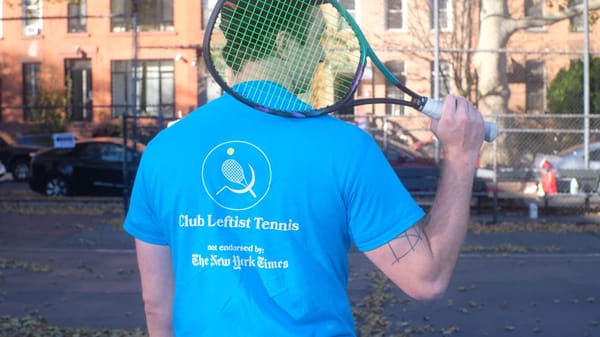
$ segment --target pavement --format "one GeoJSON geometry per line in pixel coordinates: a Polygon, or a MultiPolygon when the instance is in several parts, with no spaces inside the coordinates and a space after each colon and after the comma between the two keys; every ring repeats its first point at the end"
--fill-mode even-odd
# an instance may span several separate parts
{"type": "MultiPolygon", "coordinates": [[[[451,284],[443,298],[429,302],[414,301],[373,272],[375,267],[361,254],[353,249],[350,253],[350,276],[348,290],[359,324],[362,336],[399,336],[401,332],[409,336],[541,336],[573,337],[578,336],[600,337],[600,218],[596,216],[543,216],[533,221],[519,214],[502,216],[499,223],[489,224],[490,215],[485,213],[473,214],[474,229],[469,232],[451,284]],[[544,225],[553,231],[539,231],[544,225]]],[[[72,200],[49,203],[24,201],[12,203],[0,187],[0,316],[20,317],[35,312],[45,317],[50,324],[63,327],[126,329],[145,328],[145,323],[133,240],[121,230],[122,208],[118,201],[107,202],[72,200]]]]}

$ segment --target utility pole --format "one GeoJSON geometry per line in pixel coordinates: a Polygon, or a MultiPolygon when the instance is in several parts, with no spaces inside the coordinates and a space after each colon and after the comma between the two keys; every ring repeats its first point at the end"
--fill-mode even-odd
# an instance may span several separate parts
{"type": "Polygon", "coordinates": [[[131,66],[131,79],[129,103],[123,114],[123,145],[124,149],[123,168],[123,200],[124,214],[126,214],[129,206],[129,202],[131,191],[129,172],[129,164],[128,130],[128,118],[131,114],[132,122],[132,130],[133,150],[136,151],[137,125],[137,114],[138,116],[137,106],[138,62],[138,54],[139,38],[138,34],[139,4],[139,0],[131,0],[132,8],[131,18],[132,20],[132,44],[133,56],[131,66]]]}
{"type": "Polygon", "coordinates": [[[583,105],[584,111],[583,110],[584,119],[584,166],[587,170],[589,168],[590,154],[590,150],[589,146],[590,140],[590,38],[589,5],[589,0],[584,0],[583,23],[584,27],[584,31],[583,70],[583,105]]]}

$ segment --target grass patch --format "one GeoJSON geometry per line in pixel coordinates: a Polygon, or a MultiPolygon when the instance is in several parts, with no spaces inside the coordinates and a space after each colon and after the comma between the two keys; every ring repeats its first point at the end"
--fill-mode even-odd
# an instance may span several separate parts
{"type": "Polygon", "coordinates": [[[550,223],[538,222],[526,222],[522,223],[509,222],[491,225],[489,224],[474,223],[470,224],[469,229],[471,231],[475,234],[490,233],[533,232],[570,233],[600,232],[600,224],[570,224],[554,222],[550,223]]]}
{"type": "Polygon", "coordinates": [[[0,269],[21,269],[34,272],[49,272],[53,270],[50,265],[38,263],[30,261],[1,258],[0,259],[0,269]]]}
{"type": "Polygon", "coordinates": [[[31,337],[122,337],[148,337],[146,331],[139,329],[132,330],[112,329],[100,329],[100,330],[84,328],[63,328],[52,325],[47,322],[45,318],[37,314],[32,314],[21,317],[0,316],[0,337],[12,337],[16,336],[31,337]]]}

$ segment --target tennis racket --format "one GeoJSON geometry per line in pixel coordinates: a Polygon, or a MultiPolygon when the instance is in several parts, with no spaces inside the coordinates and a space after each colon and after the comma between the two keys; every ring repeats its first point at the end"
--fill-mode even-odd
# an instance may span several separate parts
{"type": "MultiPolygon", "coordinates": [[[[440,119],[442,112],[442,102],[418,94],[408,88],[387,69],[376,55],[353,18],[337,0],[219,0],[215,6],[208,23],[204,39],[204,55],[207,68],[217,83],[229,94],[251,107],[273,114],[297,117],[312,117],[334,112],[346,107],[367,104],[397,104],[414,108],[432,118],[440,119]],[[407,95],[410,99],[381,98],[352,99],[367,65],[367,57],[389,81],[407,95]]],[[[494,141],[498,132],[497,124],[485,121],[485,141],[494,141]]]]}

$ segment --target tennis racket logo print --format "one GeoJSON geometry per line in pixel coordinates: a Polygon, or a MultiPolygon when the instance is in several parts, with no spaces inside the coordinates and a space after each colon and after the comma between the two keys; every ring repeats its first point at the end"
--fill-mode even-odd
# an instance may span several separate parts
{"type": "Polygon", "coordinates": [[[256,195],[252,189],[256,181],[255,173],[253,168],[249,163],[248,166],[251,172],[251,179],[249,183],[246,179],[245,174],[241,164],[233,159],[228,159],[223,162],[221,169],[224,177],[229,181],[234,184],[242,186],[242,189],[235,189],[227,185],[220,189],[216,194],[218,195],[224,191],[224,190],[228,190],[232,192],[237,194],[241,194],[250,193],[254,199],[256,195]]]}
{"type": "Polygon", "coordinates": [[[271,183],[272,174],[270,162],[265,153],[255,145],[244,141],[230,141],[218,145],[211,150],[204,159],[202,167],[202,180],[205,191],[215,203],[228,210],[244,210],[252,208],[261,202],[268,193],[271,183]]]}
{"type": "MultiPolygon", "coordinates": [[[[240,101],[256,109],[279,115],[297,117],[313,117],[341,110],[346,107],[368,104],[397,104],[411,107],[435,119],[441,118],[443,102],[418,94],[407,87],[387,69],[374,52],[355,21],[337,0],[219,0],[210,18],[204,38],[204,55],[207,68],[217,83],[228,93],[240,101]],[[359,85],[369,59],[388,81],[404,92],[406,99],[386,98],[354,99],[354,94],[359,85]],[[305,104],[290,103],[282,105],[281,98],[271,92],[270,83],[277,83],[305,104]],[[256,82],[254,86],[238,85],[242,82],[256,82]],[[260,64],[260,70],[254,67],[260,64]],[[309,76],[308,82],[303,76],[309,76]]],[[[499,128],[494,122],[485,122],[485,140],[494,141],[499,128]]]]}

